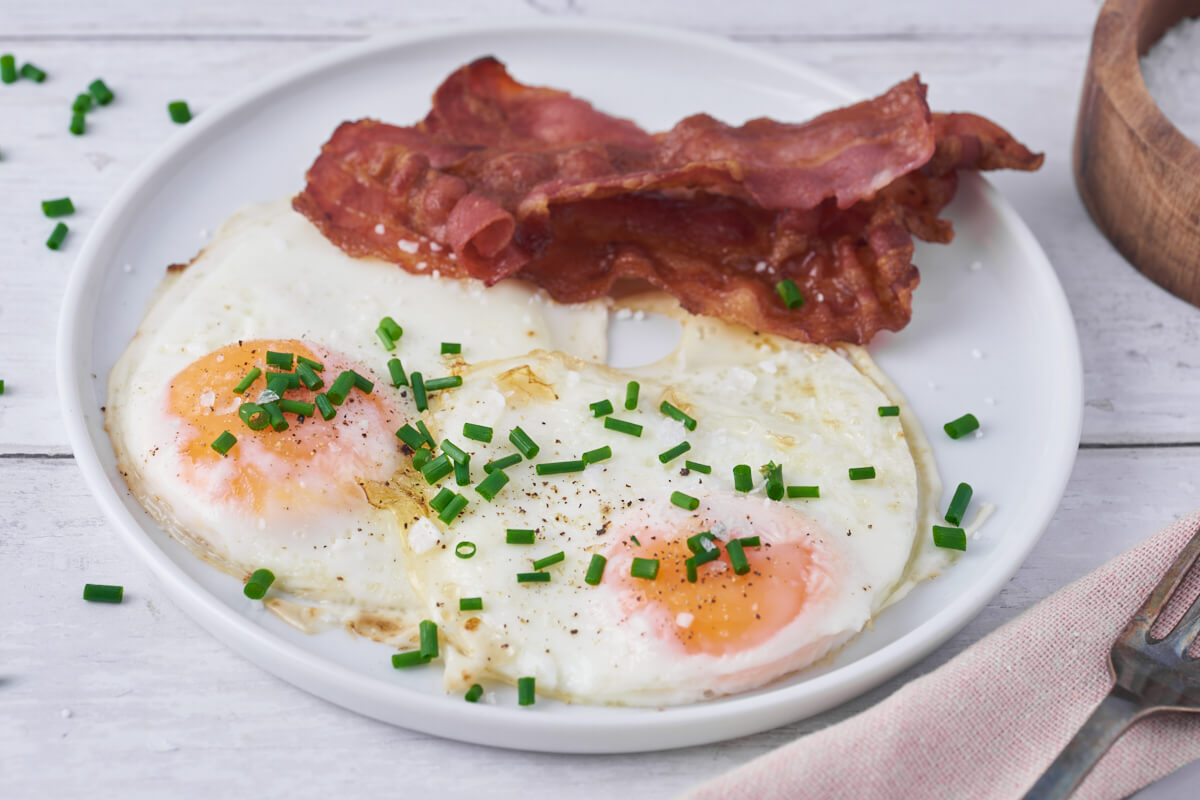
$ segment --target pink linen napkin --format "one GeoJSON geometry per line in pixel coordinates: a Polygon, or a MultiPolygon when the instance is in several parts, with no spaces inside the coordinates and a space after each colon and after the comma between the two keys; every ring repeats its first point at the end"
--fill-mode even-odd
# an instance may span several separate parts
{"type": "MultiPolygon", "coordinates": [[[[1012,620],[938,669],[910,683],[865,712],[771,752],[692,791],[688,800],[777,800],[797,798],[852,798],[856,800],[917,800],[922,798],[1007,799],[1022,797],[1111,688],[1106,659],[1112,642],[1200,524],[1200,511],[1178,521],[1012,620]]],[[[1200,714],[1165,712],[1140,720],[1118,741],[1073,796],[1082,800],[1121,799],[1200,756],[1200,714]]],[[[1175,597],[1193,598],[1200,583],[1195,569],[1175,597]]],[[[1177,620],[1185,605],[1174,601],[1168,609],[1177,620]]]]}

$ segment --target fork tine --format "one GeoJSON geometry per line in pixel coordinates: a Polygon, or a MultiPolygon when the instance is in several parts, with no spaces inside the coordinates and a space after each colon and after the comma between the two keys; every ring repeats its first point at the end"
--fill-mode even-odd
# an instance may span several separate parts
{"type": "Polygon", "coordinates": [[[1193,641],[1200,632],[1200,597],[1197,597],[1182,618],[1165,638],[1178,653],[1182,654],[1188,651],[1193,641]]]}
{"type": "MultiPolygon", "coordinates": [[[[1148,631],[1163,608],[1200,555],[1200,528],[1196,532],[1184,547],[1159,582],[1154,588],[1139,611],[1134,615],[1127,630],[1142,628],[1148,631]]],[[[1189,618],[1196,609],[1194,605],[1188,612],[1189,618]]]]}

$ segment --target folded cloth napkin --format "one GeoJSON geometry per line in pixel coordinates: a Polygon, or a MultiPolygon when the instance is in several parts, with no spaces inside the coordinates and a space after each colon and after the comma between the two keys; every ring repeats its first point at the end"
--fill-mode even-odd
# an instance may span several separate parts
{"type": "MultiPolygon", "coordinates": [[[[855,800],[947,798],[978,800],[1022,797],[1112,687],[1107,665],[1111,644],[1200,524],[1197,511],[1046,599],[934,671],[913,681],[869,710],[769,753],[694,790],[688,798],[775,800],[785,798],[851,798],[855,800]]],[[[1104,757],[1073,797],[1083,800],[1121,799],[1200,756],[1200,714],[1161,712],[1135,723],[1104,757]]],[[[1195,568],[1175,598],[1190,598],[1200,586],[1195,568]]],[[[1185,604],[1172,602],[1167,608],[1177,620],[1185,604]]]]}

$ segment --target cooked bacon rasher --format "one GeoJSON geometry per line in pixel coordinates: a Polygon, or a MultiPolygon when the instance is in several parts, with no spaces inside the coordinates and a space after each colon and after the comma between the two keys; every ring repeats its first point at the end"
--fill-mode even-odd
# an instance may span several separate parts
{"type": "Polygon", "coordinates": [[[381,256],[411,271],[480,278],[490,285],[513,276],[542,286],[559,302],[579,302],[603,295],[630,280],[647,282],[676,296],[686,309],[803,341],[867,343],[880,329],[900,330],[911,317],[911,297],[920,277],[913,258],[913,238],[949,243],[953,227],[938,214],[953,197],[959,169],[1037,169],[1043,161],[988,119],[969,114],[931,114],[925,100],[925,86],[914,76],[873,99],[838,109],[797,125],[762,118],[734,127],[702,114],[684,119],[668,132],[653,135],[562,91],[519,84],[496,59],[484,58],[456,70],[435,92],[432,111],[411,128],[364,120],[340,125],[308,172],[306,188],[293,202],[332,242],[353,255],[381,256]],[[774,288],[784,278],[795,281],[806,301],[800,308],[788,310],[774,288]]]}

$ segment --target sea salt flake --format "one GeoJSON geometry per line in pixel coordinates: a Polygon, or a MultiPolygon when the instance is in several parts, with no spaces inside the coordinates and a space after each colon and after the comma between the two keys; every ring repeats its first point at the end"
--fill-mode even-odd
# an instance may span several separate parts
{"type": "Polygon", "coordinates": [[[686,612],[682,612],[677,615],[675,622],[677,626],[685,629],[690,627],[694,620],[694,615],[686,612]]]}
{"type": "Polygon", "coordinates": [[[422,554],[430,550],[440,542],[441,534],[437,527],[426,517],[421,517],[412,527],[409,531],[409,544],[414,553],[422,554]]]}
{"type": "Polygon", "coordinates": [[[382,223],[378,223],[374,228],[374,232],[378,235],[382,235],[386,232],[386,228],[382,223]]]}
{"type": "Polygon", "coordinates": [[[397,240],[397,247],[402,251],[408,254],[416,254],[419,250],[419,242],[403,239],[397,240]]]}

